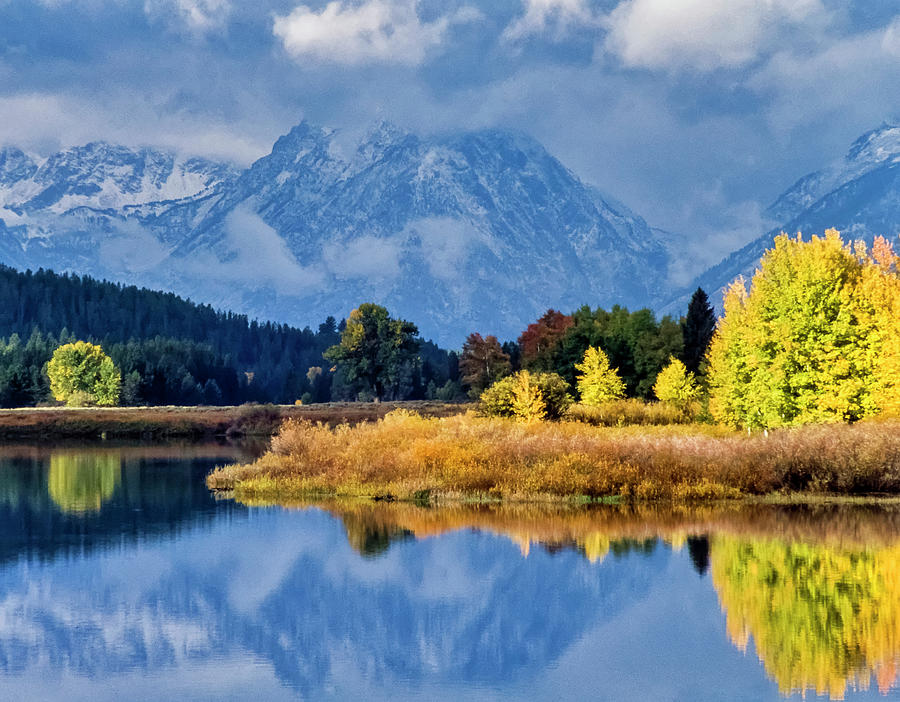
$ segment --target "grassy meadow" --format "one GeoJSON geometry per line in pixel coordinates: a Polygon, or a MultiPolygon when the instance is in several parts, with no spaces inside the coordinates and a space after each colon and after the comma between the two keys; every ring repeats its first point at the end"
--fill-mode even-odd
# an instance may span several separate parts
{"type": "Polygon", "coordinates": [[[210,489],[233,491],[238,498],[283,500],[313,496],[338,496],[404,500],[556,500],[587,501],[609,498],[680,500],[741,498],[747,496],[832,493],[850,495],[890,494],[900,492],[900,420],[873,420],[849,424],[816,425],[752,435],[702,423],[632,426],[597,426],[581,421],[521,422],[510,419],[480,417],[472,413],[435,419],[399,409],[374,422],[331,426],[301,419],[289,419],[273,438],[270,450],[253,464],[221,467],[206,478],[210,489]]]}

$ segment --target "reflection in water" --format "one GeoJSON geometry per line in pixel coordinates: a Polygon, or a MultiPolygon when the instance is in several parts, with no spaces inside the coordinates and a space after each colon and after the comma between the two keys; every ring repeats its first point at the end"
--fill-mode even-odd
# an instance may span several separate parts
{"type": "Polygon", "coordinates": [[[589,510],[576,510],[533,505],[497,507],[456,506],[436,509],[401,504],[389,505],[332,502],[326,508],[343,520],[350,545],[365,555],[385,552],[392,541],[430,537],[466,528],[492,531],[510,538],[526,557],[536,543],[552,554],[566,549],[583,554],[591,563],[601,563],[609,554],[652,553],[659,539],[647,537],[652,532],[677,551],[685,545],[694,570],[702,576],[711,569],[713,582],[726,615],[729,637],[744,652],[751,638],[767,671],[784,695],[809,692],[843,699],[848,686],[865,691],[874,675],[879,690],[885,695],[896,685],[900,658],[900,537],[897,507],[780,507],[736,505],[723,508],[637,505],[589,510]],[[798,540],[771,538],[792,533],[798,540]]]}
{"type": "Polygon", "coordinates": [[[848,685],[866,690],[874,673],[879,689],[886,694],[897,679],[897,665],[900,660],[900,545],[873,550],[842,550],[803,543],[791,543],[778,540],[748,540],[722,535],[715,538],[712,545],[712,577],[727,615],[728,631],[734,643],[744,651],[752,635],[758,656],[784,693],[808,691],[842,700],[848,685]]]}
{"type": "Polygon", "coordinates": [[[111,498],[121,481],[121,455],[116,453],[99,453],[59,451],[51,453],[48,480],[48,490],[52,499],[63,512],[77,514],[92,513],[99,512],[103,504],[111,498]]]}
{"type": "Polygon", "coordinates": [[[71,680],[87,699],[154,699],[339,698],[498,699],[583,699],[603,690],[607,699],[776,700],[793,690],[873,699],[892,689],[900,634],[900,506],[862,507],[685,506],[627,505],[580,509],[549,505],[424,507],[415,505],[340,501],[257,508],[214,499],[204,488],[203,477],[229,450],[157,447],[0,451],[0,699],[67,698],[69,690],[52,685],[71,680]],[[740,653],[752,640],[761,661],[740,653]],[[879,683],[857,694],[873,674],[879,683]]]}

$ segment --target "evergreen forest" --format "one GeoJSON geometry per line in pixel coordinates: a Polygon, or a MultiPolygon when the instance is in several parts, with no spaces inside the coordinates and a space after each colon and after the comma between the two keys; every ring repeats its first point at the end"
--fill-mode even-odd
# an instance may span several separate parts
{"type": "MultiPolygon", "coordinates": [[[[99,344],[113,360],[122,377],[120,405],[230,405],[248,402],[291,403],[357,399],[359,389],[323,358],[323,352],[340,341],[344,323],[329,317],[314,330],[270,322],[261,322],[181,298],[175,294],[101,281],[88,277],[42,270],[22,272],[0,265],[0,407],[34,406],[52,400],[46,366],[58,346],[80,340],[99,344]]],[[[422,399],[455,380],[456,356],[427,341],[418,341],[418,354],[400,393],[403,399],[422,399]]]]}

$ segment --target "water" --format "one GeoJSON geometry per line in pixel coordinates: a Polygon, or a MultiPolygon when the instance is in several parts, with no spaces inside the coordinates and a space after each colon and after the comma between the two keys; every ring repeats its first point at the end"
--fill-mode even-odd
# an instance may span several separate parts
{"type": "Polygon", "coordinates": [[[0,700],[159,700],[436,699],[775,700],[790,698],[900,699],[900,508],[607,508],[575,511],[546,507],[428,509],[409,505],[340,502],[284,507],[247,506],[211,497],[202,478],[215,464],[247,457],[231,446],[158,446],[89,447],[0,447],[0,700]]]}

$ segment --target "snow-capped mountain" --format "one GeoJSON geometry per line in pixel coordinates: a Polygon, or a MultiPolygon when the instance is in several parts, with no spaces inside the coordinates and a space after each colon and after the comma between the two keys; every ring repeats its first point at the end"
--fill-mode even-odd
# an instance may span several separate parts
{"type": "Polygon", "coordinates": [[[194,195],[235,176],[235,172],[229,166],[198,158],[179,160],[174,154],[146,148],[135,151],[126,147],[99,142],[58,152],[40,163],[17,148],[0,149],[0,207],[19,215],[42,211],[61,215],[78,207],[115,211],[129,205],[175,200],[194,195]]]}
{"type": "Polygon", "coordinates": [[[0,151],[0,217],[6,224],[0,258],[13,264],[78,271],[170,289],[197,299],[262,317],[306,325],[331,314],[340,317],[361,302],[372,300],[419,324],[423,334],[456,346],[471,330],[513,337],[551,305],[568,311],[582,304],[648,306],[665,297],[667,254],[642,218],[582,183],[533,139],[518,133],[492,129],[426,139],[380,123],[351,155],[341,156],[335,133],[303,122],[277,141],[270,153],[239,174],[222,165],[196,159],[185,161],[159,152],[96,144],[67,150],[40,163],[15,149],[0,151]]]}
{"type": "Polygon", "coordinates": [[[782,231],[792,234],[801,232],[806,238],[814,234],[821,235],[828,228],[838,229],[846,239],[861,239],[870,244],[875,236],[882,235],[895,242],[900,229],[900,125],[885,124],[867,133],[854,142],[845,157],[822,170],[804,176],[774,202],[766,212],[767,217],[785,224],[754,240],[699,276],[690,288],[703,287],[718,303],[726,286],[740,274],[749,279],[764,252],[772,246],[774,237],[782,231]]]}

